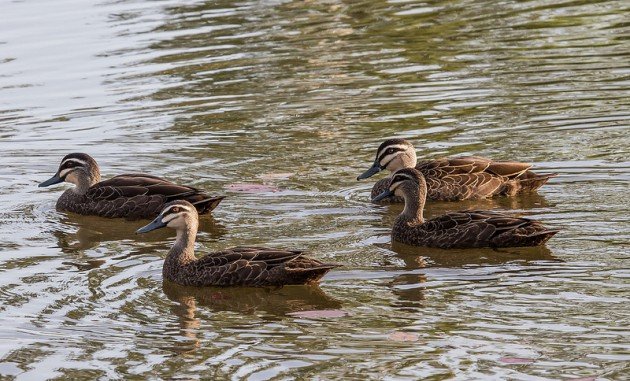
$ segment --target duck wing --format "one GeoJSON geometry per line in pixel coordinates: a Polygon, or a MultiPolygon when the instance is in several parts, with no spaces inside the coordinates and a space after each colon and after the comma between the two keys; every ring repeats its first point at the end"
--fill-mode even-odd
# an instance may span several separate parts
{"type": "Polygon", "coordinates": [[[173,184],[169,181],[159,177],[146,174],[134,173],[128,174],[123,174],[115,176],[107,180],[102,181],[98,184],[102,184],[105,186],[145,186],[157,184],[173,184]]]}
{"type": "Polygon", "coordinates": [[[499,212],[476,210],[469,210],[451,213],[429,220],[422,225],[422,229],[426,232],[426,239],[430,240],[436,247],[451,248],[498,247],[535,246],[543,243],[557,232],[546,228],[539,222],[531,219],[510,216],[499,212]]]}
{"type": "Polygon", "coordinates": [[[518,161],[496,161],[480,156],[461,156],[457,157],[442,159],[448,161],[450,165],[464,169],[468,166],[472,166],[474,172],[479,170],[501,176],[511,178],[515,178],[521,176],[528,170],[532,168],[532,164],[528,163],[522,163],[518,161]]]}
{"type": "Polygon", "coordinates": [[[458,173],[446,175],[439,177],[425,176],[427,187],[427,199],[432,200],[453,201],[488,197],[494,195],[501,187],[504,182],[503,178],[484,172],[474,172],[472,173],[458,173]]]}
{"type": "Polygon", "coordinates": [[[336,265],[325,264],[309,258],[302,257],[304,251],[296,250],[284,250],[259,247],[236,247],[207,255],[188,265],[185,270],[185,278],[194,281],[193,285],[202,286],[212,285],[217,286],[232,286],[239,285],[254,286],[296,284],[302,284],[307,282],[309,277],[314,278],[318,275],[317,279],[336,265]]]}
{"type": "Polygon", "coordinates": [[[531,168],[531,164],[515,162],[496,162],[484,157],[468,156],[464,157],[455,157],[421,161],[416,167],[425,177],[427,181],[428,192],[427,197],[432,200],[442,200],[451,201],[475,198],[483,198],[491,196],[501,191],[508,180],[521,175],[531,168]]]}
{"type": "Polygon", "coordinates": [[[142,174],[123,174],[98,183],[92,186],[85,195],[95,214],[107,217],[125,217],[129,219],[152,218],[159,213],[164,204],[173,200],[182,199],[190,202],[197,207],[199,213],[206,213],[215,208],[224,197],[211,197],[205,192],[192,187],[175,184],[159,177],[142,174]]]}
{"type": "Polygon", "coordinates": [[[416,165],[416,169],[425,175],[425,177],[441,178],[449,175],[458,174],[480,173],[485,171],[492,162],[488,159],[477,157],[448,157],[446,158],[441,158],[421,161],[416,165]]]}
{"type": "Polygon", "coordinates": [[[90,191],[94,190],[96,195],[100,198],[108,199],[122,197],[131,197],[139,195],[160,195],[166,197],[167,201],[171,201],[177,199],[181,199],[198,194],[204,194],[204,192],[189,186],[179,185],[158,177],[144,174],[126,174],[117,176],[107,180],[103,181],[91,187],[90,191]]]}

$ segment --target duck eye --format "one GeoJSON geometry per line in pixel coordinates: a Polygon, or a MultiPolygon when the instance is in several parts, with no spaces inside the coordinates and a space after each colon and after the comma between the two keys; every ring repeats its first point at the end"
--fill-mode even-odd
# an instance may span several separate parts
{"type": "Polygon", "coordinates": [[[62,166],[65,168],[73,168],[82,166],[82,164],[78,162],[74,161],[68,161],[62,166]]]}
{"type": "Polygon", "coordinates": [[[393,179],[392,183],[397,182],[395,183],[402,182],[407,180],[411,180],[409,178],[403,175],[398,175],[393,179]]]}
{"type": "Polygon", "coordinates": [[[386,151],[390,154],[394,152],[394,149],[392,148],[390,148],[386,151]]]}
{"type": "Polygon", "coordinates": [[[177,213],[181,210],[180,209],[176,207],[171,210],[175,213],[177,213]]]}

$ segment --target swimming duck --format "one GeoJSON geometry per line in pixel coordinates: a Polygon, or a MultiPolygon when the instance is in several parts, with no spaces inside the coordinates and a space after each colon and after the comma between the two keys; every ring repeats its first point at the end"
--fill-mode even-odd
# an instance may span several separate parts
{"type": "Polygon", "coordinates": [[[405,207],[402,213],[396,218],[392,231],[392,240],[410,245],[448,249],[453,248],[506,247],[538,246],[543,244],[559,231],[549,230],[539,222],[531,219],[515,217],[494,211],[472,210],[448,213],[439,217],[424,221],[423,211],[427,193],[427,187],[424,177],[421,172],[413,168],[404,168],[395,172],[389,181],[388,188],[371,201],[375,202],[390,196],[394,195],[404,198],[405,207]]]}
{"type": "Polygon", "coordinates": [[[182,199],[167,204],[158,216],[149,224],[139,229],[136,233],[144,233],[164,227],[175,229],[177,235],[175,242],[166,257],[163,268],[163,279],[186,286],[268,286],[297,285],[316,282],[330,270],[338,265],[325,263],[303,256],[303,252],[298,250],[285,250],[257,247],[236,247],[213,253],[197,259],[194,254],[194,247],[198,224],[198,214],[192,204],[182,199]]]}
{"type": "MultiPolygon", "coordinates": [[[[392,173],[402,168],[415,168],[422,173],[428,186],[427,199],[432,200],[452,201],[484,198],[496,195],[503,195],[512,196],[522,192],[530,192],[535,191],[557,174],[537,174],[531,171],[532,164],[517,162],[497,162],[487,158],[474,156],[443,158],[418,162],[413,145],[404,139],[388,139],[379,146],[373,166],[358,177],[357,180],[368,178],[386,168],[392,173]]],[[[372,188],[371,199],[387,190],[389,178],[379,180],[372,188]]],[[[395,202],[404,202],[400,197],[393,197],[382,201],[395,202]]]]}
{"type": "Polygon", "coordinates": [[[38,187],[44,187],[63,182],[73,183],[75,187],[67,190],[58,198],[56,205],[57,210],[72,212],[84,215],[94,215],[111,218],[144,219],[152,219],[161,211],[166,203],[173,200],[183,199],[192,203],[201,214],[208,213],[216,207],[224,197],[212,197],[203,191],[188,186],[178,185],[161,178],[144,174],[125,174],[113,177],[109,180],[101,181],[99,166],[92,157],[84,153],[70,153],[63,158],[55,175],[51,178],[41,183],[38,187]]]}

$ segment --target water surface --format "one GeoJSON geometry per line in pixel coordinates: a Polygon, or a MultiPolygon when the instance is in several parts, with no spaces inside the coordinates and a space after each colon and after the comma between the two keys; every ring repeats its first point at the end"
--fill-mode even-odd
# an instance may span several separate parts
{"type": "Polygon", "coordinates": [[[157,378],[308,379],[545,379],[620,380],[629,374],[628,213],[630,94],[630,51],[627,38],[628,4],[622,1],[430,1],[334,1],[214,2],[41,0],[1,2],[0,43],[0,378],[17,380],[157,378]],[[233,245],[266,245],[309,249],[315,258],[345,264],[322,280],[321,286],[274,289],[197,290],[162,284],[161,265],[173,234],[167,230],[137,237],[133,233],[142,223],[56,213],[53,205],[65,186],[38,189],[37,184],[51,176],[65,153],[84,151],[97,158],[105,178],[123,172],[147,172],[229,196],[212,215],[202,221],[197,252],[202,254],[233,245]],[[443,252],[390,244],[389,229],[401,206],[372,206],[367,199],[374,179],[357,183],[354,178],[369,166],[379,142],[392,135],[413,141],[420,157],[470,154],[532,162],[540,171],[561,173],[536,195],[465,203],[429,204],[426,216],[469,207],[493,208],[536,218],[561,231],[545,248],[443,252]]]}

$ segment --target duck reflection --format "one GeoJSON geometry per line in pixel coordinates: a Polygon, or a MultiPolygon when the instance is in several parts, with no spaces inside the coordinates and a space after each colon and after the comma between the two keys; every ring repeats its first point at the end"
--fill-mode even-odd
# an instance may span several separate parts
{"type": "Polygon", "coordinates": [[[168,298],[183,305],[197,305],[207,307],[216,312],[225,311],[231,311],[246,314],[264,313],[272,317],[280,318],[295,312],[316,310],[335,309],[341,307],[341,303],[325,294],[318,285],[294,286],[285,286],[281,288],[229,287],[224,288],[216,287],[191,287],[183,286],[167,281],[163,281],[163,291],[168,298]]]}
{"type": "Polygon", "coordinates": [[[283,317],[295,312],[337,309],[341,307],[341,303],[325,294],[317,285],[297,286],[288,286],[277,288],[231,287],[227,288],[211,287],[192,287],[182,286],[169,281],[163,281],[163,291],[170,300],[176,303],[172,306],[171,310],[178,318],[182,336],[190,339],[185,342],[178,342],[176,346],[169,349],[179,354],[195,351],[200,345],[200,341],[197,337],[197,333],[200,326],[200,319],[195,316],[197,309],[201,307],[207,307],[215,312],[230,311],[248,315],[252,314],[265,313],[265,320],[279,320],[283,317]]]}
{"type": "Polygon", "coordinates": [[[425,274],[416,272],[418,269],[429,268],[461,268],[469,266],[494,266],[514,262],[527,267],[527,262],[542,261],[561,261],[552,255],[551,251],[545,247],[532,247],[503,249],[499,250],[487,249],[464,249],[460,250],[452,249],[446,250],[411,246],[395,242],[390,247],[404,263],[404,269],[412,272],[396,276],[390,284],[392,293],[399,298],[393,305],[399,308],[414,310],[421,306],[425,299],[425,285],[427,278],[425,274]]]}
{"type": "MultiPolygon", "coordinates": [[[[137,240],[136,230],[146,224],[145,220],[129,221],[122,219],[108,219],[95,216],[83,216],[72,213],[62,214],[60,221],[62,227],[53,231],[53,235],[57,238],[59,248],[65,253],[75,253],[79,251],[91,249],[101,245],[106,242],[112,242],[127,239],[137,240]],[[68,227],[75,227],[69,230],[68,227]]],[[[217,240],[227,233],[226,227],[215,220],[213,216],[207,215],[199,219],[199,231],[208,234],[210,240],[217,240]]],[[[173,233],[166,230],[142,237],[142,242],[162,242],[172,237],[173,233]]]]}
{"type": "Polygon", "coordinates": [[[398,299],[393,305],[403,309],[410,308],[417,308],[419,304],[425,300],[425,288],[424,283],[428,282],[425,274],[403,274],[394,278],[390,285],[392,289],[392,293],[398,297],[398,299]]]}
{"type": "Polygon", "coordinates": [[[200,347],[200,340],[197,336],[197,332],[200,326],[200,320],[195,317],[195,312],[197,308],[197,302],[194,296],[190,295],[182,295],[177,299],[177,303],[171,306],[171,312],[178,317],[180,335],[188,340],[175,342],[173,346],[163,348],[179,354],[184,354],[193,352],[200,347]]]}
{"type": "Polygon", "coordinates": [[[405,262],[405,269],[415,269],[429,267],[461,267],[473,265],[497,265],[517,261],[526,263],[536,261],[559,261],[546,246],[532,247],[505,248],[497,249],[486,248],[468,249],[441,249],[412,246],[393,241],[391,245],[391,250],[396,252],[397,256],[405,262]]]}

